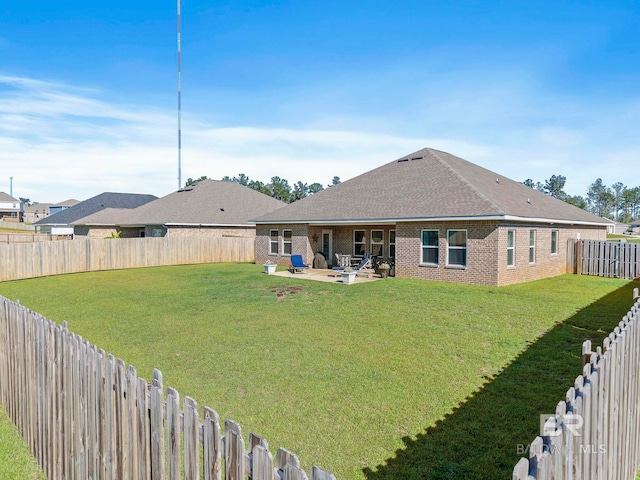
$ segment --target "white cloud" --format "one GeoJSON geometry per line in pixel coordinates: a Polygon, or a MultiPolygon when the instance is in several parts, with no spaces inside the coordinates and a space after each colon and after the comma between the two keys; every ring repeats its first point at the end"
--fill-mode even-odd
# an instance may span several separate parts
{"type": "MultiPolygon", "coordinates": [[[[288,127],[251,126],[219,127],[190,112],[183,118],[182,181],[204,175],[214,178],[242,173],[267,183],[273,175],[295,181],[329,183],[334,175],[347,179],[426,146],[444,150],[521,182],[528,177],[540,182],[554,174],[566,175],[568,193],[584,195],[590,183],[600,176],[607,185],[620,181],[633,187],[638,182],[629,170],[640,154],[640,144],[633,127],[638,124],[637,103],[622,104],[611,102],[603,107],[582,104],[575,99],[546,97],[544,105],[530,85],[513,82],[501,98],[501,88],[461,84],[430,103],[421,98],[414,117],[405,122],[397,122],[398,116],[321,115],[288,127]],[[486,92],[492,92],[477,102],[472,100],[486,92]]],[[[141,105],[111,103],[104,92],[27,78],[0,76],[0,173],[0,191],[8,191],[9,175],[14,177],[14,194],[43,202],[56,202],[72,197],[82,199],[107,191],[146,193],[164,196],[177,188],[177,113],[141,105]]]]}

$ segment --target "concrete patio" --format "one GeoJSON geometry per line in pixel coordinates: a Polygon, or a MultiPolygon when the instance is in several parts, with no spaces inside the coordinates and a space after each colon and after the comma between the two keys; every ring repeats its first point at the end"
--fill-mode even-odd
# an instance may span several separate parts
{"type": "MultiPolygon", "coordinates": [[[[272,275],[283,277],[287,277],[306,280],[310,280],[329,283],[343,283],[340,275],[334,276],[335,272],[330,269],[316,269],[310,268],[304,272],[306,273],[297,273],[295,274],[291,273],[287,270],[278,270],[274,273],[272,275]]],[[[372,273],[368,279],[366,275],[356,277],[354,284],[377,281],[382,279],[379,274],[372,273]]]]}

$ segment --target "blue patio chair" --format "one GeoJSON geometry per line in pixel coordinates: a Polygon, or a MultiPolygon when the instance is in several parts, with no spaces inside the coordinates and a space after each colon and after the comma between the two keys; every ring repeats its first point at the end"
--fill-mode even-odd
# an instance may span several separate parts
{"type": "Polygon", "coordinates": [[[304,271],[310,267],[304,263],[302,259],[302,255],[292,255],[290,259],[291,263],[289,270],[292,273],[307,273],[304,271]]]}

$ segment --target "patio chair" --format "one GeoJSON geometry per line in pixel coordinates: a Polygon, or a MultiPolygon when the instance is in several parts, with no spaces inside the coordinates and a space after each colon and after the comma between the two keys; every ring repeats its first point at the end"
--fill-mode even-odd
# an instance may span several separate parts
{"type": "Polygon", "coordinates": [[[304,263],[302,259],[302,255],[292,255],[290,259],[291,263],[289,270],[292,273],[307,273],[304,271],[310,267],[304,263]]]}
{"type": "Polygon", "coordinates": [[[368,279],[374,271],[372,267],[372,259],[370,254],[366,253],[363,258],[359,265],[352,269],[357,272],[357,276],[366,276],[368,279]]]}

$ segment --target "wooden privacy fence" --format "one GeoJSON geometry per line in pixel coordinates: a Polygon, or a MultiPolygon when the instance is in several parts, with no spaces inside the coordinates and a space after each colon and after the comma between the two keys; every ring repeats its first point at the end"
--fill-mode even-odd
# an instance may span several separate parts
{"type": "Polygon", "coordinates": [[[42,242],[66,240],[70,240],[72,236],[65,236],[46,234],[24,233],[18,233],[4,234],[0,233],[0,244],[28,243],[37,242],[42,242]]]}
{"type": "Polygon", "coordinates": [[[61,274],[106,270],[175,265],[222,262],[254,262],[254,239],[242,237],[172,237],[154,238],[139,238],[76,240],[22,244],[0,245],[0,281],[14,280],[61,274]]]}
{"type": "Polygon", "coordinates": [[[640,325],[640,301],[637,287],[634,291],[635,304],[615,329],[604,341],[602,346],[593,351],[589,340],[583,344],[583,372],[568,391],[565,400],[558,403],[556,410],[541,426],[541,434],[528,446],[530,458],[521,458],[514,468],[512,480],[544,479],[563,480],[634,480],[640,467],[640,325]]]}
{"type": "MultiPolygon", "coordinates": [[[[137,377],[135,369],[68,331],[66,324],[58,325],[18,304],[0,296],[0,400],[50,480],[116,479],[121,480],[170,479],[241,480],[249,477],[253,480],[308,480],[296,455],[283,449],[278,449],[275,464],[266,439],[252,433],[245,444],[240,425],[231,420],[225,420],[223,437],[217,412],[207,407],[203,409],[201,422],[197,402],[186,396],[180,409],[180,393],[168,386],[164,396],[161,371],[154,370],[152,383],[137,377]]],[[[310,480],[336,480],[332,473],[314,466],[310,472],[310,480]]]]}
{"type": "Polygon", "coordinates": [[[620,242],[589,240],[571,240],[568,245],[568,272],[587,275],[627,279],[635,279],[640,277],[640,244],[620,242]]]}

